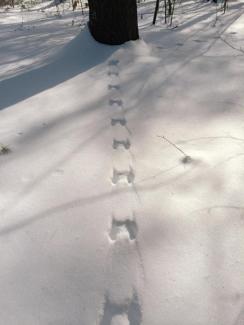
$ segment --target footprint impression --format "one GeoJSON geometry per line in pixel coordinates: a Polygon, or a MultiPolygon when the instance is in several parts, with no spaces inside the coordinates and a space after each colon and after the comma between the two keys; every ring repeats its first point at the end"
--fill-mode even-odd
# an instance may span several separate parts
{"type": "Polygon", "coordinates": [[[135,240],[137,235],[138,230],[136,221],[132,219],[128,218],[124,220],[117,220],[113,218],[110,232],[110,238],[115,241],[119,235],[119,234],[123,232],[127,232],[128,236],[130,240],[135,240]]]}
{"type": "Polygon", "coordinates": [[[117,304],[112,301],[106,296],[105,300],[104,311],[100,325],[141,325],[142,319],[142,314],[137,295],[135,292],[132,298],[132,299],[127,301],[123,304],[117,304]]]}
{"type": "MultiPolygon", "coordinates": [[[[138,227],[135,218],[128,217],[119,219],[113,217],[109,233],[109,237],[111,241],[110,260],[108,272],[109,281],[104,299],[103,312],[100,321],[100,325],[141,325],[142,321],[142,314],[137,291],[141,271],[140,266],[140,259],[136,240],[138,231],[138,227]]],[[[118,150],[127,163],[126,159],[125,152],[130,149],[131,145],[130,135],[127,128],[127,120],[124,115],[123,101],[121,98],[119,79],[120,72],[119,69],[119,60],[114,59],[109,61],[108,66],[109,67],[108,74],[110,81],[108,88],[110,96],[108,103],[111,108],[111,127],[118,131],[112,141],[112,149],[118,150]]],[[[135,177],[135,173],[128,160],[128,168],[117,168],[113,167],[112,171],[111,182],[113,186],[122,183],[126,186],[133,184],[135,177]]]]}

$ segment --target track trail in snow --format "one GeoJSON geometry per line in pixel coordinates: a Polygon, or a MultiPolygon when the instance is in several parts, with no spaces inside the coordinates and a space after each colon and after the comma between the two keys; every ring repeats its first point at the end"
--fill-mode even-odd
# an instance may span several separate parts
{"type": "Polygon", "coordinates": [[[135,200],[135,189],[134,182],[136,176],[134,162],[130,151],[133,144],[131,137],[132,133],[128,126],[125,107],[121,92],[120,79],[120,60],[113,59],[108,62],[108,70],[107,74],[109,78],[108,91],[108,104],[111,110],[111,117],[110,126],[112,130],[112,134],[111,145],[113,153],[111,178],[111,183],[112,191],[117,193],[120,197],[121,205],[114,204],[110,228],[108,235],[108,239],[110,243],[109,262],[109,274],[110,281],[107,286],[106,292],[104,298],[104,304],[101,318],[100,325],[138,325],[142,324],[142,318],[141,301],[138,290],[139,285],[137,280],[143,278],[143,265],[137,240],[139,228],[135,214],[136,214],[134,202],[135,200]],[[126,189],[126,193],[120,193],[122,189],[126,189]]]}

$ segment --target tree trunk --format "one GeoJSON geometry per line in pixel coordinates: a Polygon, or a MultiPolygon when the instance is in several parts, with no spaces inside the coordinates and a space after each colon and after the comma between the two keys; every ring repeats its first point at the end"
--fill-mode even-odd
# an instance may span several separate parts
{"type": "Polygon", "coordinates": [[[138,32],[137,15],[137,9],[136,0],[89,0],[89,25],[90,31],[94,38],[99,42],[114,45],[121,44],[127,41],[131,40],[135,40],[139,38],[138,32]]]}
{"type": "Polygon", "coordinates": [[[156,0],[155,11],[154,12],[153,25],[155,25],[158,12],[159,8],[159,4],[160,0],[156,0]]]}

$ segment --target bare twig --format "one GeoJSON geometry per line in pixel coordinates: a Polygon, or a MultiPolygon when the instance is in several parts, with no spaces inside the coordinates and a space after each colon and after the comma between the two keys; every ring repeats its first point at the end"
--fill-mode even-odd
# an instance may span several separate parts
{"type": "Polygon", "coordinates": [[[238,48],[233,45],[220,35],[220,37],[219,38],[227,45],[233,49],[240,52],[240,53],[244,54],[244,50],[240,47],[241,48],[238,48]]]}
{"type": "Polygon", "coordinates": [[[10,149],[8,146],[1,144],[0,145],[0,155],[2,155],[10,153],[11,150],[10,149]]]}
{"type": "Polygon", "coordinates": [[[191,156],[187,155],[184,151],[172,142],[164,136],[156,135],[161,138],[162,138],[170,144],[185,156],[184,157],[182,160],[183,163],[186,164],[192,162],[192,160],[191,156]]]}
{"type": "Polygon", "coordinates": [[[156,135],[161,138],[162,138],[167,141],[167,142],[173,146],[179,151],[186,157],[188,156],[185,152],[172,142],[164,136],[156,135]]]}

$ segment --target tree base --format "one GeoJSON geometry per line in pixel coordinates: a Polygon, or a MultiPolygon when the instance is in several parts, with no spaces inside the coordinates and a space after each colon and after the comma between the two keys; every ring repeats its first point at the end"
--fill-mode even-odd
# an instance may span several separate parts
{"type": "Polygon", "coordinates": [[[137,11],[136,0],[89,0],[89,28],[91,33],[95,40],[102,43],[106,44],[115,45],[119,45],[131,40],[137,40],[139,37],[137,21],[137,11]]]}

